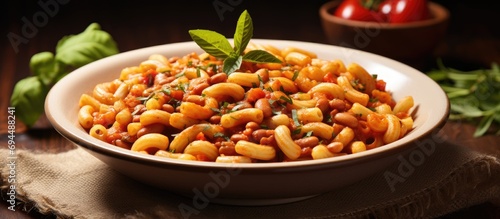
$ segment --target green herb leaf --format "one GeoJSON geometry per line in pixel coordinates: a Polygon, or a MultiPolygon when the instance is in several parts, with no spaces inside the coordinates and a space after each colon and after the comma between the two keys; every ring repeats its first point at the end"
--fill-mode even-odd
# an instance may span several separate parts
{"type": "Polygon", "coordinates": [[[35,76],[39,77],[41,81],[44,85],[49,86],[59,77],[63,74],[62,70],[62,63],[57,62],[52,52],[41,52],[32,56],[30,60],[30,69],[34,74],[35,76]]]}
{"type": "Polygon", "coordinates": [[[294,123],[294,125],[298,127],[301,126],[300,121],[299,123],[298,115],[296,109],[292,109],[291,112],[292,115],[292,119],[294,123]]]}
{"type": "Polygon", "coordinates": [[[237,57],[231,56],[225,59],[223,63],[223,72],[224,72],[228,75],[229,75],[240,68],[242,61],[242,57],[240,56],[235,56],[237,57]]]}
{"type": "Polygon", "coordinates": [[[273,55],[263,50],[253,50],[243,55],[243,60],[245,61],[257,63],[282,63],[282,61],[273,55]]]}
{"type": "Polygon", "coordinates": [[[213,56],[224,60],[223,71],[228,75],[240,68],[242,61],[245,61],[257,63],[281,63],[281,61],[273,55],[263,50],[251,51],[246,54],[243,54],[253,34],[253,23],[249,13],[245,10],[239,17],[234,35],[234,48],[232,48],[226,37],[214,31],[198,29],[189,31],[191,37],[204,51],[213,56]]]}
{"type": "Polygon", "coordinates": [[[230,56],[234,52],[229,42],[226,37],[214,31],[198,29],[199,30],[190,30],[189,33],[194,41],[199,46],[206,52],[215,57],[219,58],[224,59],[230,56]]]}
{"type": "Polygon", "coordinates": [[[108,33],[102,31],[97,23],[92,23],[82,33],[75,35],[69,35],[64,37],[57,43],[55,56],[52,52],[41,52],[32,56],[29,63],[33,76],[25,78],[17,82],[10,100],[12,106],[16,107],[18,118],[29,127],[33,125],[44,111],[44,101],[50,87],[66,75],[73,69],[77,68],[104,57],[116,54],[118,51],[116,44],[108,33]]]}
{"type": "MultiPolygon", "coordinates": [[[[438,60],[438,69],[428,72],[429,77],[439,83],[447,95],[450,102],[450,112],[449,119],[454,120],[462,119],[472,121],[479,120],[477,127],[474,133],[474,137],[478,137],[484,135],[489,129],[494,122],[500,124],[500,75],[497,63],[492,64],[491,69],[481,69],[470,71],[462,71],[455,69],[446,67],[441,60],[438,60]]],[[[500,134],[499,130],[496,134],[500,134]]]]}
{"type": "Polygon", "coordinates": [[[491,125],[494,119],[493,113],[492,115],[487,116],[483,117],[477,126],[477,128],[474,133],[473,136],[475,137],[479,137],[483,135],[484,135],[491,125]]]}
{"type": "Polygon", "coordinates": [[[253,35],[253,23],[251,18],[247,10],[246,10],[244,11],[243,11],[238,20],[236,28],[234,35],[234,50],[237,55],[241,55],[244,51],[253,35]]]}
{"type": "Polygon", "coordinates": [[[300,72],[297,70],[295,70],[293,76],[291,80],[294,81],[296,80],[299,75],[300,72]]]}
{"type": "Polygon", "coordinates": [[[56,59],[65,64],[77,68],[102,58],[118,53],[118,49],[116,44],[111,35],[106,32],[101,30],[99,24],[93,23],[87,27],[85,31],[79,34],[66,36],[59,41],[56,47],[56,59]]]}
{"type": "Polygon", "coordinates": [[[29,127],[35,124],[38,119],[44,112],[44,104],[45,98],[49,90],[47,86],[36,76],[32,76],[23,79],[17,82],[14,88],[10,101],[11,106],[16,107],[16,114],[20,120],[24,123],[29,127]]]}

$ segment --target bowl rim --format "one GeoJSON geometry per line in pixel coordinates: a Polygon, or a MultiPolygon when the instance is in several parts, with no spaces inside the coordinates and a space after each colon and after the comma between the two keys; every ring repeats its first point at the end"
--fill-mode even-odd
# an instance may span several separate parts
{"type": "MultiPolygon", "coordinates": [[[[147,51],[172,47],[195,46],[195,42],[187,41],[146,47],[128,51],[104,58],[79,68],[74,71],[63,78],[52,87],[49,92],[45,101],[45,112],[49,121],[60,134],[67,139],[80,147],[99,154],[146,165],[162,168],[167,168],[188,169],[191,171],[207,171],[207,169],[215,169],[240,168],[246,171],[257,171],[280,172],[295,171],[299,168],[303,169],[312,168],[316,169],[348,166],[354,163],[359,163],[368,162],[375,158],[385,157],[403,152],[414,147],[414,142],[427,137],[432,134],[435,130],[439,130],[446,122],[449,111],[449,102],[447,98],[443,115],[438,120],[433,123],[431,127],[418,137],[406,140],[406,144],[401,144],[401,139],[392,143],[360,153],[343,156],[322,159],[287,162],[249,163],[239,163],[233,164],[209,162],[177,160],[178,159],[169,159],[138,153],[112,145],[89,136],[83,137],[79,136],[75,131],[81,132],[81,127],[64,127],[59,119],[61,115],[53,113],[57,107],[58,99],[56,95],[67,81],[73,80],[87,70],[114,60],[119,60],[124,56],[132,56],[135,54],[152,54],[147,51]]],[[[337,46],[311,42],[287,40],[261,39],[252,39],[252,42],[264,42],[272,44],[273,42],[293,44],[297,44],[336,48],[350,50],[361,53],[373,58],[404,67],[412,71],[415,75],[412,76],[422,77],[433,82],[432,80],[419,71],[398,61],[375,54],[354,49],[345,48],[337,46]]],[[[441,95],[445,95],[441,88],[441,95]]],[[[440,85],[434,82],[436,87],[440,85]]]]}
{"type": "Polygon", "coordinates": [[[369,22],[360,21],[343,19],[333,15],[330,13],[332,9],[340,4],[342,0],[332,0],[325,3],[320,7],[319,12],[321,19],[330,23],[336,23],[341,25],[362,28],[370,28],[391,29],[395,30],[402,29],[418,28],[436,25],[443,23],[448,21],[450,14],[448,9],[441,5],[437,3],[429,1],[428,3],[430,12],[432,15],[436,15],[433,18],[420,21],[416,21],[407,23],[399,23],[393,24],[389,23],[369,22]]]}

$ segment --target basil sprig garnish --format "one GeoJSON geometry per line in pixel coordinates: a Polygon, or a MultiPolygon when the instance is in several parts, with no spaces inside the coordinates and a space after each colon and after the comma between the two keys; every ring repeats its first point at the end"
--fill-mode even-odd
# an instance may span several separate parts
{"type": "Polygon", "coordinates": [[[189,32],[193,41],[197,43],[205,52],[217,58],[224,60],[223,65],[223,71],[228,75],[239,69],[243,61],[255,63],[282,63],[282,61],[273,55],[263,50],[253,50],[243,54],[250,40],[253,36],[253,22],[247,10],[245,10],[239,17],[233,39],[234,46],[233,48],[226,37],[219,33],[214,31],[201,29],[191,30],[189,32]]]}

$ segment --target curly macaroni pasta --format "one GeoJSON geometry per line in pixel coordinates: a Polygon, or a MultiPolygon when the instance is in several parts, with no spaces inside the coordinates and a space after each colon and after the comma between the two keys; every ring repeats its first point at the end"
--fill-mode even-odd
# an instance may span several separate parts
{"type": "Polygon", "coordinates": [[[233,163],[281,162],[300,160],[319,159],[362,152],[396,141],[412,130],[413,122],[410,111],[414,104],[411,95],[397,101],[393,100],[390,92],[385,89],[385,82],[355,63],[347,64],[340,60],[326,60],[318,58],[314,53],[298,48],[291,47],[280,50],[274,47],[250,44],[248,49],[264,49],[283,60],[283,64],[269,63],[243,63],[238,71],[229,75],[222,72],[223,61],[206,54],[191,53],[181,57],[166,57],[157,53],[137,65],[123,69],[117,79],[96,85],[92,92],[80,96],[78,117],[79,123],[91,136],[119,147],[168,159],[178,159],[233,163]]]}

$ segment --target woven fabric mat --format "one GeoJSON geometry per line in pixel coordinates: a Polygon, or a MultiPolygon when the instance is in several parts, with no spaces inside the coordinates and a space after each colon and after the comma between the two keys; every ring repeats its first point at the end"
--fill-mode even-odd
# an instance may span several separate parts
{"type": "Polygon", "coordinates": [[[435,218],[471,206],[489,201],[498,202],[500,195],[500,162],[498,158],[476,152],[464,147],[445,142],[435,145],[423,145],[404,155],[398,157],[394,164],[385,170],[361,181],[343,188],[305,200],[287,204],[257,207],[229,206],[207,203],[194,203],[190,198],[182,197],[141,184],[118,173],[80,148],[59,154],[37,153],[21,150],[16,150],[16,158],[11,158],[7,149],[0,149],[1,184],[3,197],[8,198],[7,193],[11,185],[16,185],[16,197],[20,202],[33,204],[41,213],[52,213],[61,218],[435,218]],[[9,183],[9,162],[15,159],[16,183],[9,183]]]}

